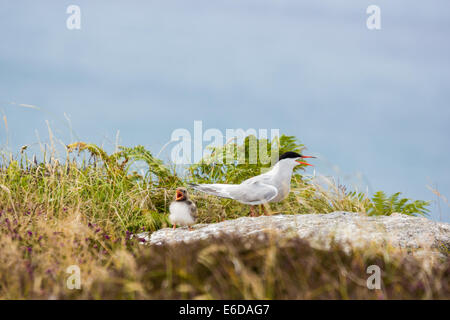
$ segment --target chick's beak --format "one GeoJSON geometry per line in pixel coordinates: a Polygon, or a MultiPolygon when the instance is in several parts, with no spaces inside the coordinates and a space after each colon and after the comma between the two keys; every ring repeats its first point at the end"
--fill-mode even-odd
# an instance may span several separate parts
{"type": "Polygon", "coordinates": [[[180,191],[176,191],[176,200],[182,200],[184,196],[182,192],[180,191]]]}

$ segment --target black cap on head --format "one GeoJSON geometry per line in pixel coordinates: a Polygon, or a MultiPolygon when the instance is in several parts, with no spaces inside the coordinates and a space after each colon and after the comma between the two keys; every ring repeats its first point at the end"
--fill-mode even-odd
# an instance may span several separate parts
{"type": "Polygon", "coordinates": [[[303,156],[295,152],[289,151],[290,152],[286,152],[279,157],[279,160],[281,160],[289,158],[299,158],[303,156]]]}

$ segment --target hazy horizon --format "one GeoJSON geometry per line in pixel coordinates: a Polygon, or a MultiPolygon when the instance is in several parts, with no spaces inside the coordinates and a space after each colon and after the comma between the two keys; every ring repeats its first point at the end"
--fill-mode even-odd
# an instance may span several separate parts
{"type": "MultiPolygon", "coordinates": [[[[204,130],[215,127],[225,133],[225,129],[279,129],[281,134],[294,135],[308,148],[308,152],[318,156],[315,169],[318,174],[331,175],[348,186],[357,181],[368,186],[371,192],[382,190],[390,194],[399,191],[408,198],[436,201],[437,197],[426,186],[435,186],[446,198],[450,197],[449,107],[450,93],[450,43],[448,39],[450,23],[450,2],[441,0],[418,4],[405,1],[349,1],[339,4],[332,1],[312,2],[255,0],[175,1],[128,1],[110,3],[105,1],[22,1],[1,3],[0,11],[0,111],[7,120],[7,131],[3,120],[0,126],[0,144],[17,154],[23,145],[37,146],[36,130],[42,141],[48,141],[47,120],[55,135],[66,144],[79,140],[104,145],[112,151],[118,130],[121,145],[130,146],[142,144],[156,155],[177,128],[186,128],[192,132],[195,119],[203,121],[204,130]],[[372,31],[366,28],[366,8],[372,3],[381,7],[382,30],[372,31]],[[66,29],[67,5],[78,4],[82,13],[81,30],[66,29]]],[[[433,202],[432,219],[450,221],[450,206],[441,200],[440,208],[433,202]]]]}

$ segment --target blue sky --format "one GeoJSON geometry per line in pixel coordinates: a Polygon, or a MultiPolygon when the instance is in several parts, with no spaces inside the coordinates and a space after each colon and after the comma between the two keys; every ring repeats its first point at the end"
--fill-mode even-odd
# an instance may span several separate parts
{"type": "MultiPolygon", "coordinates": [[[[2,1],[0,6],[0,110],[8,122],[8,132],[2,122],[0,129],[0,144],[16,152],[21,145],[32,144],[48,138],[46,119],[56,136],[66,143],[79,139],[112,147],[119,129],[121,145],[141,144],[157,153],[177,127],[193,130],[193,120],[202,120],[205,128],[217,128],[225,132],[225,128],[276,128],[285,134],[297,136],[308,148],[308,152],[319,156],[316,172],[336,176],[341,182],[352,184],[357,180],[369,185],[371,191],[401,192],[408,197],[429,200],[437,200],[425,185],[435,185],[444,196],[450,197],[449,107],[450,89],[450,4],[447,0],[412,3],[404,0],[388,1],[205,0],[199,1],[21,1],[2,1]],[[382,30],[372,32],[366,28],[366,8],[372,3],[381,7],[382,30]],[[81,30],[70,31],[66,27],[66,7],[71,4],[80,5],[82,15],[81,30]],[[38,106],[40,110],[18,107],[20,103],[38,106]],[[71,119],[73,136],[64,114],[71,119]]],[[[450,207],[441,201],[441,213],[433,205],[433,218],[450,221],[450,207]]]]}

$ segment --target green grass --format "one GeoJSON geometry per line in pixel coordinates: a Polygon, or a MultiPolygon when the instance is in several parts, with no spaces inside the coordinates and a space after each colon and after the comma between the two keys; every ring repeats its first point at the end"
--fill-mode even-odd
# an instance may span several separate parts
{"type": "MultiPolygon", "coordinates": [[[[265,164],[218,164],[207,160],[187,168],[187,174],[180,176],[174,168],[169,168],[142,147],[120,148],[118,152],[109,155],[96,145],[79,142],[68,146],[65,161],[47,157],[45,162],[38,162],[27,156],[24,150],[16,158],[9,154],[3,154],[0,170],[0,299],[46,298],[263,298],[449,298],[448,286],[441,283],[449,283],[448,260],[434,266],[430,272],[421,269],[422,262],[404,254],[374,251],[346,253],[337,247],[329,252],[317,250],[296,239],[287,242],[255,241],[251,249],[237,239],[225,238],[189,246],[161,247],[147,247],[129,239],[130,234],[139,231],[153,231],[169,226],[167,218],[168,208],[176,187],[191,182],[215,182],[236,183],[261,172],[265,164]],[[375,260],[386,266],[386,287],[381,293],[369,291],[360,283],[365,276],[362,271],[367,263],[375,260]],[[65,271],[69,265],[79,265],[82,273],[82,291],[69,291],[64,284],[68,276],[65,271]],[[136,163],[143,164],[148,168],[143,175],[134,171],[136,163]]],[[[377,215],[398,212],[413,215],[426,215],[427,203],[400,199],[398,193],[390,197],[379,193],[372,199],[365,194],[352,192],[328,179],[320,185],[301,175],[299,169],[293,177],[291,194],[285,201],[271,205],[270,211],[285,214],[326,213],[342,210],[377,215]]],[[[211,223],[248,215],[248,207],[230,200],[221,199],[194,193],[191,198],[198,204],[200,223],[211,223]]],[[[282,137],[280,150],[302,151],[303,146],[292,137],[282,137]]],[[[245,144],[241,148],[251,148],[245,144]]]]}

